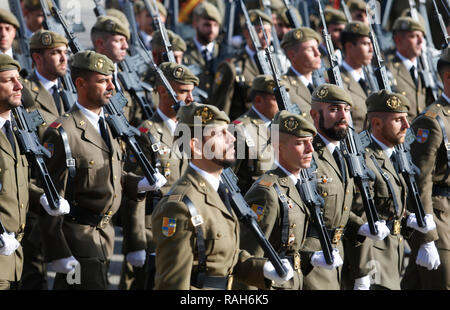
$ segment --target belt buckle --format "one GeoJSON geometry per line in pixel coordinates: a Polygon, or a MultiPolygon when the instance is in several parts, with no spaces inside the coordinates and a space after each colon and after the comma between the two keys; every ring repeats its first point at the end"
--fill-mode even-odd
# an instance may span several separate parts
{"type": "Polygon", "coordinates": [[[394,220],[393,225],[393,234],[396,235],[400,233],[401,225],[399,220],[394,220]]]}
{"type": "Polygon", "coordinates": [[[343,234],[343,229],[341,228],[337,228],[337,230],[336,228],[333,236],[332,243],[337,244],[340,240],[343,234]]]}
{"type": "Polygon", "coordinates": [[[233,279],[233,275],[228,275],[227,285],[226,290],[232,290],[232,286],[234,278],[233,279]]]}
{"type": "Polygon", "coordinates": [[[104,229],[109,222],[112,216],[112,211],[108,211],[110,212],[105,213],[97,226],[98,229],[104,229]]]}
{"type": "Polygon", "coordinates": [[[300,270],[301,266],[301,259],[299,254],[297,253],[293,255],[293,269],[296,270],[300,270]]]}

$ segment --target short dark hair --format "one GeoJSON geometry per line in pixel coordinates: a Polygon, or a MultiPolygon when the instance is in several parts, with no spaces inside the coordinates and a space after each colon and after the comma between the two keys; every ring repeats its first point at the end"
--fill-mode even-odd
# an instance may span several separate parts
{"type": "Polygon", "coordinates": [[[87,70],[74,67],[71,67],[70,71],[72,80],[75,84],[76,79],[78,78],[82,78],[85,80],[87,80],[92,72],[92,71],[87,70]]]}
{"type": "Polygon", "coordinates": [[[360,38],[363,37],[362,35],[343,31],[344,32],[341,32],[340,40],[345,53],[345,44],[348,42],[352,43],[352,45],[355,45],[360,38]]]}
{"type": "Polygon", "coordinates": [[[441,59],[439,59],[437,63],[437,69],[440,77],[443,78],[443,74],[448,71],[450,71],[450,63],[441,59]]]}

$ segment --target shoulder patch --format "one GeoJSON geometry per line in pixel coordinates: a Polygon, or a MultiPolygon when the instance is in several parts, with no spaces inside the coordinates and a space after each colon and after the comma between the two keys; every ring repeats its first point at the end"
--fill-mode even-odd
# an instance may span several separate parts
{"type": "Polygon", "coordinates": [[[254,204],[252,204],[251,207],[252,210],[256,213],[257,217],[257,220],[259,223],[264,213],[264,207],[260,205],[254,204]]]}
{"type": "Polygon", "coordinates": [[[435,117],[436,119],[437,113],[433,112],[429,110],[425,113],[425,116],[429,117],[434,119],[435,117]]]}
{"type": "Polygon", "coordinates": [[[175,234],[176,228],[176,220],[172,218],[164,217],[163,216],[162,227],[162,232],[164,236],[169,237],[170,237],[175,234]]]}
{"type": "Polygon", "coordinates": [[[425,143],[427,141],[429,134],[429,130],[427,129],[420,128],[417,130],[416,137],[416,141],[419,143],[425,143]]]}
{"type": "Polygon", "coordinates": [[[273,182],[265,181],[266,180],[262,180],[258,183],[263,186],[270,187],[273,185],[273,182]]]}
{"type": "Polygon", "coordinates": [[[50,124],[49,127],[56,129],[59,128],[62,124],[59,122],[54,122],[50,124]]]}

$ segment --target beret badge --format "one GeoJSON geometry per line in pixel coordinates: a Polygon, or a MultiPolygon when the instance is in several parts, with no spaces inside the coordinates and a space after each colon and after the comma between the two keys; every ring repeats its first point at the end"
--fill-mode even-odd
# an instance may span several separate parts
{"type": "Polygon", "coordinates": [[[202,124],[205,124],[210,121],[213,120],[214,116],[214,113],[207,107],[202,107],[195,112],[195,115],[201,117],[202,121],[202,124]]]}

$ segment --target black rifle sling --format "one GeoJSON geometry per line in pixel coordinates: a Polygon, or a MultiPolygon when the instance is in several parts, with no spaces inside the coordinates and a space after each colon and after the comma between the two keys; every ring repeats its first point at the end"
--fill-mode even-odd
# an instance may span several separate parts
{"type": "Polygon", "coordinates": [[[68,137],[66,132],[62,126],[59,126],[57,129],[60,134],[64,147],[65,154],[66,158],[66,166],[68,170],[69,174],[66,185],[66,193],[65,197],[68,202],[71,203],[73,202],[72,182],[76,175],[76,164],[75,160],[72,155],[70,145],[68,141],[68,137]]]}
{"type": "Polygon", "coordinates": [[[282,217],[280,218],[282,219],[281,224],[281,244],[282,242],[281,248],[279,252],[280,257],[282,258],[285,256],[287,247],[288,247],[289,229],[289,206],[288,201],[285,195],[282,193],[280,188],[277,183],[274,183],[273,186],[277,193],[279,199],[282,205],[281,210],[282,217]]]}
{"type": "Polygon", "coordinates": [[[447,158],[447,168],[445,176],[443,179],[444,182],[448,177],[450,174],[450,147],[447,134],[446,131],[445,126],[442,120],[439,115],[437,116],[436,117],[436,121],[437,120],[442,132],[443,137],[444,147],[446,148],[447,158]]]}

